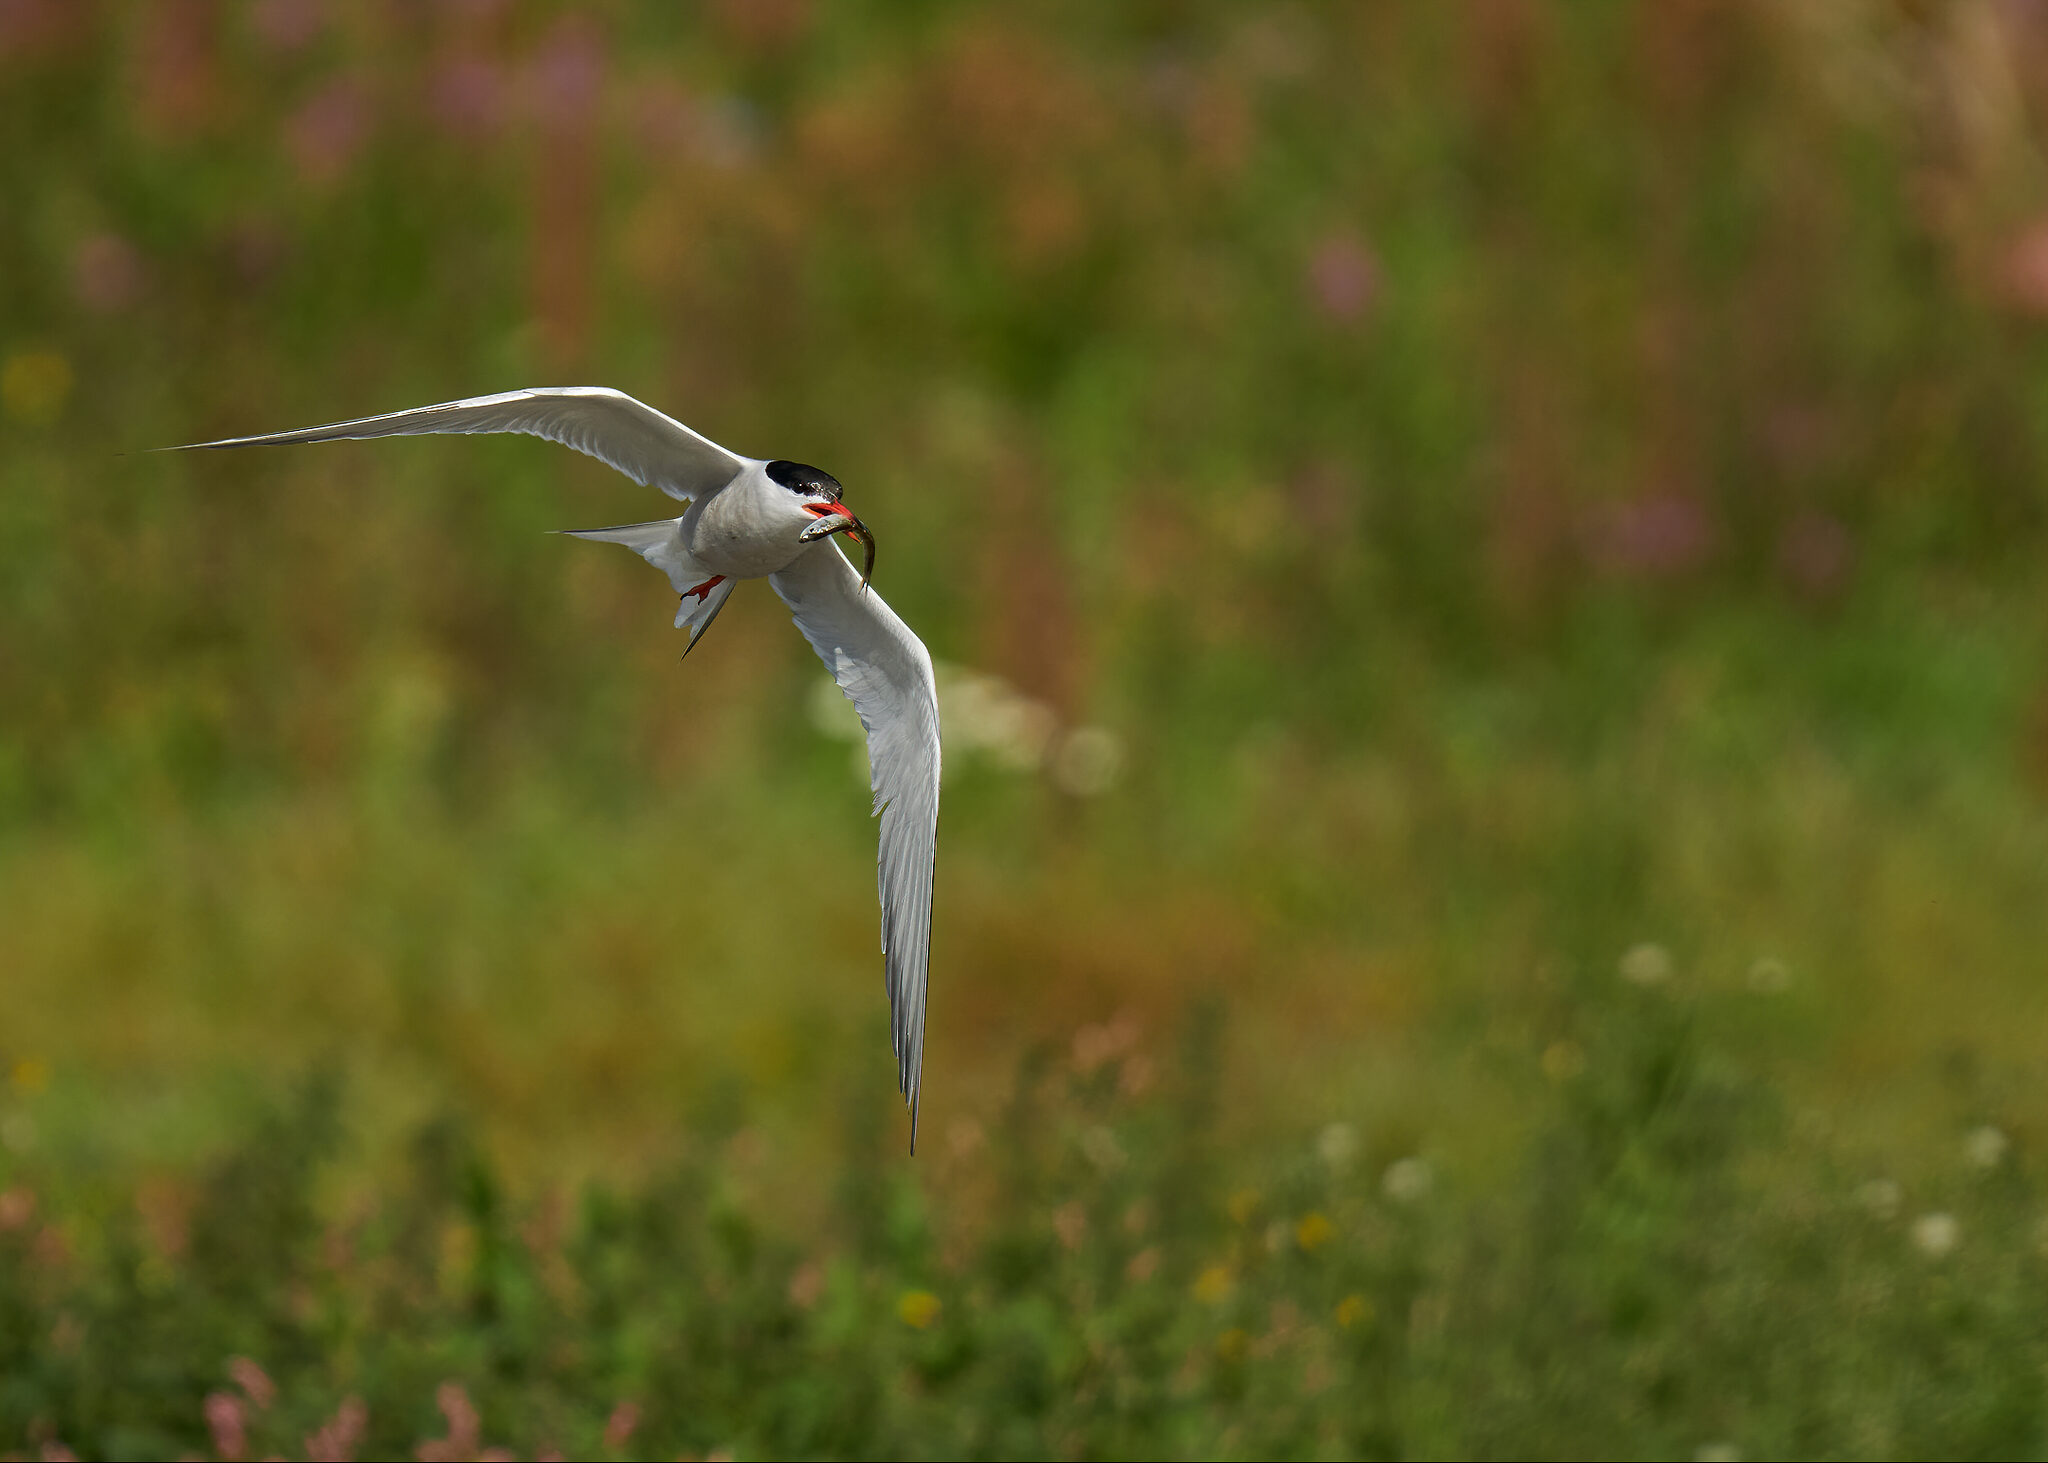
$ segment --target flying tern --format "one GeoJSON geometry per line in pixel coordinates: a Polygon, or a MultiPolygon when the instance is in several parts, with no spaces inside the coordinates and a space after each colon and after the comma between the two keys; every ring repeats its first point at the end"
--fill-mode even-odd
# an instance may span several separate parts
{"type": "Polygon", "coordinates": [[[911,1113],[911,1152],[915,1150],[923,1046],[940,764],[939,718],[932,663],[924,645],[868,585],[875,558],[875,536],[844,502],[840,482],[818,468],[785,460],[756,460],[733,453],[630,396],[602,386],[511,391],[296,430],[198,443],[170,450],[216,449],[428,434],[518,433],[546,438],[586,454],[688,505],[678,518],[570,533],[575,537],[625,545],[667,575],[680,599],[674,625],[691,633],[685,656],[711,625],[740,580],[766,577],[859,715],[867,734],[875,815],[880,818],[878,869],[882,947],[900,1089],[911,1113]],[[841,533],[862,543],[865,563],[859,573],[830,540],[841,533]]]}

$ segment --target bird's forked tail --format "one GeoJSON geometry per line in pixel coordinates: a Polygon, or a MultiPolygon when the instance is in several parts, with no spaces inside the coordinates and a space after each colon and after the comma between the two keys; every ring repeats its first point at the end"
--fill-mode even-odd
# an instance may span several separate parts
{"type": "Polygon", "coordinates": [[[561,531],[569,536],[621,544],[635,551],[667,575],[680,597],[674,626],[689,629],[691,639],[683,654],[687,655],[715,618],[738,581],[715,574],[697,562],[683,546],[680,530],[681,518],[598,529],[561,531]]]}

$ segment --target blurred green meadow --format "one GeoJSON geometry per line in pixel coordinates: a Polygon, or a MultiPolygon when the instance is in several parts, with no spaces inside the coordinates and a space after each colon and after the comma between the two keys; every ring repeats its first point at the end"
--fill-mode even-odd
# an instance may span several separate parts
{"type": "Polygon", "coordinates": [[[2048,6],[1997,3],[921,4],[0,0],[0,1456],[579,1456],[2022,1456],[2048,1451],[2048,580],[2048,6]],[[685,666],[666,585],[628,555],[546,533],[660,516],[663,500],[571,452],[527,439],[431,439],[172,457],[144,450],[537,384],[620,387],[742,452],[822,464],[878,533],[877,585],[941,661],[948,738],[921,1152],[907,1158],[876,951],[873,827],[847,715],[766,586],[745,586],[685,666]]]}

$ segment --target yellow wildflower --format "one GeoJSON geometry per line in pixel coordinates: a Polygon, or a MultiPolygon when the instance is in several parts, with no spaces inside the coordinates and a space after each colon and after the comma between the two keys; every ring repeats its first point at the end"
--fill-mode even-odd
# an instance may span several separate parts
{"type": "Polygon", "coordinates": [[[1226,1363],[1236,1363],[1243,1360],[1248,1348],[1249,1336],[1244,1328],[1234,1327],[1220,1334],[1215,1345],[1219,1359],[1226,1363]]]}
{"type": "Polygon", "coordinates": [[[1297,1224],[1295,1234],[1296,1242],[1304,1252],[1313,1253],[1329,1241],[1335,1234],[1334,1224],[1320,1211],[1315,1209],[1302,1217],[1297,1224]]]}
{"type": "Polygon", "coordinates": [[[896,1308],[898,1316],[905,1324],[920,1330],[929,1328],[937,1319],[942,1308],[940,1299],[931,1292],[923,1290],[908,1290],[899,1297],[896,1308]]]}
{"type": "Polygon", "coordinates": [[[1354,1293],[1344,1297],[1335,1307],[1334,1318],[1341,1328],[1349,1330],[1371,1323],[1375,1310],[1370,1301],[1361,1295],[1354,1293]]]}
{"type": "Polygon", "coordinates": [[[40,1058],[29,1057],[18,1060],[12,1068],[11,1083],[18,1092],[27,1095],[34,1095],[43,1092],[49,1084],[50,1074],[48,1064],[40,1058]]]}
{"type": "Polygon", "coordinates": [[[27,350],[12,354],[0,368],[0,405],[9,417],[34,426],[54,420],[70,394],[74,380],[72,368],[62,355],[46,350],[27,350]]]}
{"type": "Polygon", "coordinates": [[[1204,1269],[1194,1282],[1193,1293],[1196,1299],[1208,1304],[1215,1304],[1227,1297],[1232,1287],[1232,1277],[1228,1268],[1221,1265],[1213,1265],[1204,1269]]]}

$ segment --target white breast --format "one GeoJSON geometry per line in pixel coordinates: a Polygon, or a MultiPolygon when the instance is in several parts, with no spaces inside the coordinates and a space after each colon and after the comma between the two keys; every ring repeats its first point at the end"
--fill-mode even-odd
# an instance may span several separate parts
{"type": "Polygon", "coordinates": [[[796,505],[791,492],[767,478],[761,464],[754,464],[720,491],[692,506],[683,518],[681,533],[691,556],[717,573],[735,578],[762,577],[782,570],[803,550],[799,535],[809,520],[796,505]]]}

